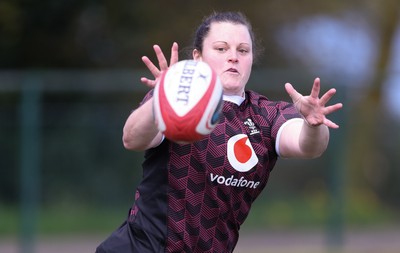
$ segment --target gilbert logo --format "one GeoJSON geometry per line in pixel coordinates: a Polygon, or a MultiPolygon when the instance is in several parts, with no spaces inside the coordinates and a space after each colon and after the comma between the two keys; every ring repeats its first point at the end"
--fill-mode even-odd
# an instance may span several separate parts
{"type": "Polygon", "coordinates": [[[179,102],[183,103],[184,105],[188,105],[189,103],[189,97],[191,86],[193,79],[193,75],[195,74],[197,62],[195,61],[186,61],[179,80],[179,84],[177,92],[176,101],[179,102]]]}
{"type": "Polygon", "coordinates": [[[232,167],[236,170],[240,172],[246,172],[253,168],[258,162],[258,158],[249,140],[247,135],[243,134],[239,134],[230,138],[227,144],[227,154],[228,160],[232,167]]]}

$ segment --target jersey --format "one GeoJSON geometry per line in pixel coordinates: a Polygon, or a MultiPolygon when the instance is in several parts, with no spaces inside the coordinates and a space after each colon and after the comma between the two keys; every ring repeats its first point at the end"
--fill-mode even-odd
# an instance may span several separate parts
{"type": "MultiPolygon", "coordinates": [[[[182,145],[164,139],[160,145],[146,151],[143,164],[143,177],[136,191],[135,203],[131,209],[127,220],[120,229],[120,233],[128,234],[127,238],[132,241],[129,252],[233,252],[239,237],[239,230],[249,213],[252,204],[264,188],[278,157],[275,147],[278,130],[287,120],[300,117],[293,104],[280,101],[271,101],[255,92],[245,91],[245,100],[239,105],[224,100],[220,121],[211,134],[197,142],[182,145]]],[[[151,92],[145,97],[144,101],[152,96],[151,92]]]]}

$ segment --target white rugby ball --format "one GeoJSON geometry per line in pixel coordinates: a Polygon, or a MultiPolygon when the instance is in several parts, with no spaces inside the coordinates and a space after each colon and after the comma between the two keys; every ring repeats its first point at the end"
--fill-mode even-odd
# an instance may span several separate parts
{"type": "Polygon", "coordinates": [[[162,75],[154,90],[154,104],[153,104],[155,119],[158,129],[164,134],[166,138],[178,143],[190,143],[202,139],[206,135],[210,134],[218,123],[222,105],[222,99],[223,89],[217,74],[205,62],[190,60],[184,60],[178,62],[162,73],[162,75]]]}

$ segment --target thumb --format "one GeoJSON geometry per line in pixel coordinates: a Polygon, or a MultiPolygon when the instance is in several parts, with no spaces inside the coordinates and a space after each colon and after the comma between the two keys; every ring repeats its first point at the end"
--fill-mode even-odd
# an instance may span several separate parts
{"type": "Polygon", "coordinates": [[[302,95],[298,92],[297,91],[290,83],[286,83],[285,85],[285,89],[288,94],[291,98],[293,102],[294,103],[298,102],[301,99],[302,95]]]}

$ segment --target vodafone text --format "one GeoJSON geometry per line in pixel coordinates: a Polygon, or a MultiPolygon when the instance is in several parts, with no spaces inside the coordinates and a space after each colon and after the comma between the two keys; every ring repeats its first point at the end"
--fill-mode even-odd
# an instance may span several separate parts
{"type": "Polygon", "coordinates": [[[197,62],[193,61],[187,61],[185,64],[180,77],[177,98],[177,102],[181,102],[187,105],[189,101],[189,96],[191,85],[195,71],[195,68],[197,64],[197,62]]]}
{"type": "Polygon", "coordinates": [[[234,176],[228,177],[228,178],[221,175],[215,175],[212,173],[210,173],[210,176],[211,182],[216,182],[219,184],[228,186],[239,187],[243,187],[250,188],[254,189],[257,188],[260,183],[258,180],[257,182],[244,179],[244,177],[239,178],[241,179],[234,178],[234,176]]]}

